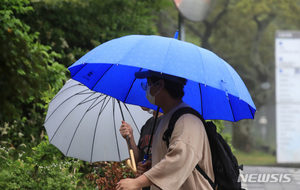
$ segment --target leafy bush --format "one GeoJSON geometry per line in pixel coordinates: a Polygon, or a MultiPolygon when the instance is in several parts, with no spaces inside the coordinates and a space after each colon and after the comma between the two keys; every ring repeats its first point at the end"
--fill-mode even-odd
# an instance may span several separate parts
{"type": "Polygon", "coordinates": [[[124,178],[130,177],[134,177],[133,171],[127,166],[125,162],[99,162],[92,164],[75,159],[65,157],[57,148],[50,144],[47,136],[38,146],[34,147],[31,153],[21,152],[12,147],[8,148],[0,147],[0,189],[45,189],[49,190],[68,189],[104,189],[102,190],[113,189],[116,187],[117,182],[124,178]]]}
{"type": "Polygon", "coordinates": [[[31,5],[33,6],[34,10],[33,14],[29,15],[26,20],[33,29],[40,32],[40,39],[42,43],[51,46],[55,52],[59,52],[62,56],[59,62],[67,67],[96,46],[112,39],[131,34],[154,34],[156,30],[154,18],[157,18],[153,12],[161,6],[161,0],[142,1],[138,0],[123,0],[103,1],[87,0],[83,1],[79,0],[46,0],[42,1],[33,1],[31,5]]]}
{"type": "Polygon", "coordinates": [[[1,62],[0,69],[0,100],[1,104],[0,109],[0,134],[1,140],[5,141],[16,147],[24,143],[29,146],[30,142],[34,145],[41,141],[34,142],[42,133],[44,129],[42,125],[44,118],[46,96],[52,98],[66,79],[66,68],[56,61],[61,55],[51,50],[50,46],[43,45],[38,42],[39,32],[32,32],[30,26],[24,22],[24,16],[33,11],[33,8],[29,4],[29,0],[2,0],[0,3],[0,55],[1,62]]]}
{"type": "Polygon", "coordinates": [[[89,183],[89,181],[80,170],[82,168],[86,165],[84,162],[70,158],[65,158],[58,149],[49,143],[48,138],[39,144],[38,146],[33,148],[33,152],[29,156],[26,152],[18,153],[17,157],[14,156],[17,150],[13,148],[7,148],[1,147],[0,150],[1,155],[0,160],[0,189],[67,189],[84,188],[93,189],[92,183],[89,183]]]}
{"type": "Polygon", "coordinates": [[[98,189],[103,190],[111,189],[115,189],[117,184],[121,179],[128,178],[133,178],[134,176],[134,172],[127,166],[126,161],[122,161],[124,162],[102,162],[94,163],[93,165],[96,171],[87,175],[87,178],[97,185],[98,189]]]}
{"type": "Polygon", "coordinates": [[[224,127],[225,129],[224,122],[221,120],[215,120],[213,121],[214,123],[217,127],[217,132],[221,134],[224,139],[229,145],[231,148],[232,152],[236,151],[235,150],[232,144],[232,135],[228,133],[223,133],[224,127]]]}

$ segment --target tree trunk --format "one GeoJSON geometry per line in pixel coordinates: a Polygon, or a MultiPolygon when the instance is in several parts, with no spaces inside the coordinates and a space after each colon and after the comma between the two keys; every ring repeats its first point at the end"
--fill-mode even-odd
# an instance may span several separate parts
{"type": "MultiPolygon", "coordinates": [[[[263,20],[259,20],[255,15],[254,20],[257,25],[257,31],[254,37],[251,50],[250,57],[251,62],[255,69],[252,73],[252,82],[256,82],[254,90],[255,95],[256,99],[254,99],[255,105],[256,103],[257,111],[265,103],[270,96],[271,93],[268,93],[272,90],[261,90],[261,82],[267,81],[270,76],[269,72],[267,65],[263,61],[259,49],[261,40],[266,29],[275,17],[276,15],[270,14],[263,20]],[[253,80],[253,77],[256,78],[256,80],[253,80]]],[[[253,148],[252,122],[249,122],[249,120],[244,120],[237,123],[233,128],[233,146],[238,149],[248,152],[250,152],[253,148]]]]}
{"type": "Polygon", "coordinates": [[[236,123],[233,123],[233,136],[232,143],[234,148],[245,151],[246,152],[251,152],[253,148],[253,140],[252,129],[253,121],[249,120],[243,120],[236,123]]]}

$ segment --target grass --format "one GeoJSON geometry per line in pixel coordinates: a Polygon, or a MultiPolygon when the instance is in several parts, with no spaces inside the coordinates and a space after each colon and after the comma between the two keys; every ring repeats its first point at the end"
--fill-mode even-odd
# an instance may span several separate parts
{"type": "Polygon", "coordinates": [[[275,165],[276,163],[276,156],[259,151],[255,150],[250,153],[246,153],[238,150],[235,150],[234,153],[237,159],[239,164],[248,165],[275,165]]]}

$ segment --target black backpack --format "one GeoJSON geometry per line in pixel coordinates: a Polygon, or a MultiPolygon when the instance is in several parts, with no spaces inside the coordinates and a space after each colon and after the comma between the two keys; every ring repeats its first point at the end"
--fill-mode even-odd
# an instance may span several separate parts
{"type": "Polygon", "coordinates": [[[201,115],[197,111],[192,108],[188,107],[184,107],[175,111],[171,117],[168,127],[163,136],[163,140],[166,141],[167,147],[169,147],[169,141],[171,137],[176,121],[184,114],[190,113],[196,116],[203,122],[208,138],[211,150],[212,156],[212,162],[215,179],[215,182],[212,181],[204,171],[200,168],[198,163],[195,168],[203,175],[205,179],[209,181],[210,184],[214,190],[218,189],[219,190],[242,190],[241,185],[239,178],[239,173],[240,175],[239,169],[243,169],[241,165],[239,168],[238,162],[236,158],[233,154],[230,147],[220,134],[216,130],[216,125],[212,122],[206,122],[201,115]]]}

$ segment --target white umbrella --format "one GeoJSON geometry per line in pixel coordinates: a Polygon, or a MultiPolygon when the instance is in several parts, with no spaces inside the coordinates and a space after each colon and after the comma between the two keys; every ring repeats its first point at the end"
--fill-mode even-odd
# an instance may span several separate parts
{"type": "Polygon", "coordinates": [[[56,146],[64,155],[90,162],[105,161],[120,161],[128,158],[128,148],[126,142],[120,134],[119,129],[122,119],[122,111],[126,122],[131,124],[134,130],[134,136],[138,139],[141,126],[152,116],[144,111],[138,106],[130,105],[122,103],[119,104],[117,100],[109,96],[91,90],[79,82],[71,79],[67,82],[50,103],[44,125],[48,135],[50,143],[56,146]]]}

